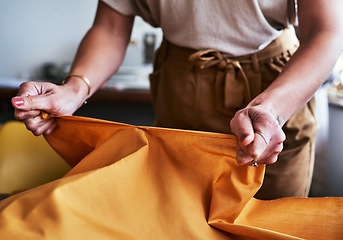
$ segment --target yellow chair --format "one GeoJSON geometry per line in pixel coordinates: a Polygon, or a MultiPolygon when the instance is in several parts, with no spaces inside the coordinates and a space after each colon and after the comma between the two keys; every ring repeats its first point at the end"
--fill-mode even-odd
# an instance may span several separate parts
{"type": "Polygon", "coordinates": [[[70,166],[54,151],[46,141],[43,136],[36,137],[32,133],[28,131],[23,123],[18,121],[8,121],[0,127],[0,193],[9,194],[26,189],[35,187],[62,177],[66,173],[70,170],[70,166]]]}

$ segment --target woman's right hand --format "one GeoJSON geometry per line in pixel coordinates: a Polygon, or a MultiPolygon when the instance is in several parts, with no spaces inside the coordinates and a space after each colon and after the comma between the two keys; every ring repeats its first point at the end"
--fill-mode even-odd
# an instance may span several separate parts
{"type": "Polygon", "coordinates": [[[54,118],[45,119],[42,115],[42,111],[55,116],[72,115],[84,102],[87,96],[87,91],[82,84],[78,85],[76,81],[69,81],[67,84],[59,86],[48,82],[24,82],[20,87],[17,96],[12,98],[12,104],[15,109],[14,115],[16,119],[23,120],[28,130],[32,131],[33,134],[37,136],[42,134],[47,135],[51,134],[51,133],[56,126],[56,122],[54,118]]]}
{"type": "Polygon", "coordinates": [[[246,107],[238,111],[232,119],[230,123],[231,130],[238,138],[236,159],[238,164],[243,165],[251,165],[254,163],[259,165],[272,164],[276,162],[278,158],[278,154],[283,150],[283,142],[285,141],[286,137],[280,125],[272,113],[264,105],[256,105],[252,102],[246,107]]]}

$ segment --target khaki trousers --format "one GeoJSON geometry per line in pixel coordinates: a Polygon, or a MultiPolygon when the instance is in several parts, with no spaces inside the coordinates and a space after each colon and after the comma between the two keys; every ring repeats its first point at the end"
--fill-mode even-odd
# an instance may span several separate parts
{"type": "MultiPolygon", "coordinates": [[[[156,55],[154,66],[154,71],[150,76],[152,97],[156,118],[155,125],[161,127],[218,132],[223,133],[231,133],[229,124],[236,111],[244,107],[255,97],[269,86],[278,76],[298,46],[298,41],[293,31],[286,29],[282,35],[263,50],[255,54],[234,58],[212,49],[202,51],[176,46],[164,39],[156,55]]],[[[284,144],[284,149],[279,155],[278,161],[274,164],[267,166],[263,185],[255,197],[262,199],[273,199],[283,197],[306,197],[309,192],[312,176],[314,161],[314,150],[316,130],[316,122],[314,112],[315,103],[313,98],[283,126],[286,137],[284,144]]]]}

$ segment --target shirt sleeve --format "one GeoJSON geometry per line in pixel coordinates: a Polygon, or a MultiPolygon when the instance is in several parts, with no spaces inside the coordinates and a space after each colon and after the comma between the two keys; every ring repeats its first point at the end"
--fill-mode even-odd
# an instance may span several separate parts
{"type": "Polygon", "coordinates": [[[101,0],[109,6],[123,15],[128,16],[132,16],[137,15],[137,8],[135,5],[134,1],[130,0],[101,0]]]}
{"type": "Polygon", "coordinates": [[[143,20],[150,24],[151,26],[155,27],[159,27],[160,12],[159,11],[159,5],[158,1],[152,0],[101,0],[113,9],[125,16],[139,16],[143,18],[143,20]]]}

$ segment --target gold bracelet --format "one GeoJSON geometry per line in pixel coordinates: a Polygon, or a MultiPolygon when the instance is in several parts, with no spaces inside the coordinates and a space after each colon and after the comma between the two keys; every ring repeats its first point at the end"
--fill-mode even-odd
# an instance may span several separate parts
{"type": "Polygon", "coordinates": [[[62,84],[66,83],[67,79],[71,77],[76,77],[84,81],[86,84],[88,88],[88,91],[87,98],[90,94],[91,89],[90,82],[85,76],[77,74],[70,74],[66,76],[62,82],[62,84]]]}

